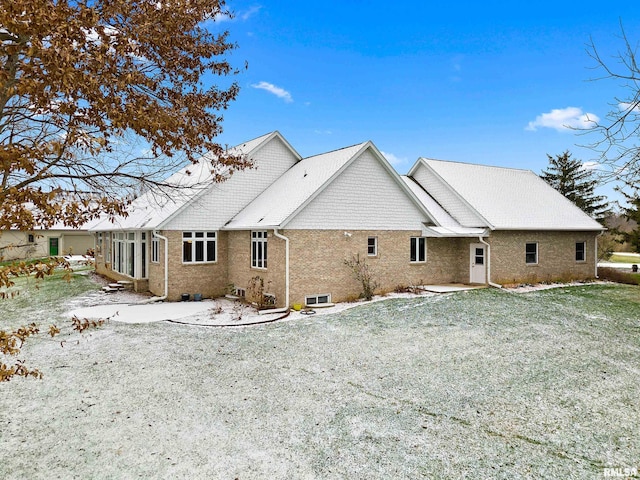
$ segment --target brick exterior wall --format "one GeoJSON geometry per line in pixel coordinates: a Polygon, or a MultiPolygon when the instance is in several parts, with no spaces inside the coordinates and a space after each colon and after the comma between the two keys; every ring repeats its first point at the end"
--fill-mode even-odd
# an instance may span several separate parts
{"type": "MultiPolygon", "coordinates": [[[[427,263],[410,263],[410,237],[420,237],[420,231],[349,230],[350,236],[345,236],[344,230],[282,230],[282,234],[290,239],[290,303],[304,303],[307,295],[330,294],[333,303],[359,298],[363,288],[344,261],[357,254],[370,265],[375,279],[380,285],[376,293],[391,292],[398,286],[426,284],[468,283],[470,271],[470,244],[479,242],[477,238],[427,238],[427,263]],[[367,237],[377,237],[378,253],[374,258],[367,255],[367,237]]],[[[182,293],[201,293],[206,299],[228,294],[228,285],[247,289],[252,278],[258,276],[264,280],[264,291],[275,295],[279,308],[285,305],[285,241],[274,236],[273,230],[268,230],[268,269],[259,269],[251,267],[251,231],[218,231],[217,236],[217,259],[216,263],[196,264],[182,264],[182,231],[165,231],[160,233],[169,239],[169,300],[180,300],[182,293]]],[[[595,277],[595,258],[596,232],[558,232],[498,231],[492,232],[488,241],[491,246],[491,281],[502,284],[533,283],[547,281],[589,279],[595,277]],[[538,264],[530,265],[525,263],[525,243],[538,242],[538,264]],[[586,262],[575,262],[575,243],[586,241],[586,262]]],[[[164,240],[159,242],[159,263],[148,262],[149,280],[134,281],[136,291],[148,291],[158,296],[164,294],[164,240]]],[[[96,271],[115,280],[129,278],[113,271],[99,255],[96,259],[96,271]]]]}
{"type": "Polygon", "coordinates": [[[348,231],[352,236],[344,236],[344,230],[291,230],[281,232],[290,239],[291,271],[291,303],[304,303],[306,295],[331,294],[331,302],[339,302],[358,298],[362,292],[362,286],[355,278],[350,268],[345,265],[344,261],[358,255],[370,265],[374,278],[380,285],[377,293],[391,292],[399,285],[403,286],[424,284],[469,282],[469,245],[473,239],[427,239],[427,263],[410,263],[410,237],[420,237],[420,231],[348,231]],[[367,256],[367,240],[371,235],[378,238],[378,255],[374,257],[367,256]]]}
{"type": "Polygon", "coordinates": [[[251,263],[251,231],[233,231],[227,232],[229,249],[228,258],[229,262],[228,277],[228,283],[240,288],[247,289],[252,278],[259,276],[264,281],[264,292],[276,295],[277,307],[284,307],[286,300],[285,263],[285,241],[274,236],[271,229],[267,233],[267,269],[252,268],[251,263]]]}
{"type": "MultiPolygon", "coordinates": [[[[223,296],[226,292],[228,269],[228,251],[227,232],[217,232],[217,251],[216,262],[210,263],[182,263],[182,231],[163,231],[159,233],[168,238],[169,250],[168,265],[169,263],[168,300],[174,301],[180,300],[183,293],[188,293],[192,296],[197,293],[201,294],[204,298],[213,298],[223,296]]],[[[164,295],[164,255],[165,241],[159,240],[159,263],[149,262],[149,290],[156,295],[164,295]]]]}
{"type": "Polygon", "coordinates": [[[494,231],[488,241],[491,246],[491,281],[501,284],[536,283],[540,282],[553,281],[584,280],[594,278],[595,274],[595,253],[597,232],[551,232],[529,231],[494,231]],[[538,243],[538,264],[526,264],[525,259],[525,244],[534,242],[538,243]],[[586,242],[586,262],[576,262],[575,258],[576,242],[586,242]]]}

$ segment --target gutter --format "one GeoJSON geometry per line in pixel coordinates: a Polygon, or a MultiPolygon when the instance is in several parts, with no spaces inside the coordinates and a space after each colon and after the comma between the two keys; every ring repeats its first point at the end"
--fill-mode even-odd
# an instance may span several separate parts
{"type": "Polygon", "coordinates": [[[277,313],[282,312],[289,311],[290,303],[290,276],[289,267],[290,263],[289,246],[289,238],[283,235],[278,232],[278,228],[274,228],[274,236],[285,241],[285,298],[286,300],[284,308],[273,310],[268,310],[264,313],[277,313]]]}
{"type": "Polygon", "coordinates": [[[495,288],[503,288],[503,286],[499,284],[491,282],[491,265],[490,244],[484,240],[481,234],[478,238],[479,242],[487,246],[487,284],[495,288]]]}
{"type": "Polygon", "coordinates": [[[153,297],[144,303],[151,303],[165,300],[168,295],[168,238],[159,234],[157,230],[152,231],[152,236],[162,239],[164,242],[164,295],[160,296],[153,297]]]}

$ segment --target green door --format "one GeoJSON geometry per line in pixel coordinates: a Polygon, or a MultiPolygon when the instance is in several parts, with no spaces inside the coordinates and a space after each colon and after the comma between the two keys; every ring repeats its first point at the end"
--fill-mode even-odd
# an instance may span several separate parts
{"type": "Polygon", "coordinates": [[[59,239],[57,238],[49,238],[49,255],[52,256],[57,256],[58,254],[59,239]]]}

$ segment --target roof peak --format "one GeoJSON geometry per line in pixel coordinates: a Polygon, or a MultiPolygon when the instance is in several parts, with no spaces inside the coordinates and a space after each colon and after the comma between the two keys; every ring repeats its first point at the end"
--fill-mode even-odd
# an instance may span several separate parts
{"type": "Polygon", "coordinates": [[[427,162],[436,162],[454,164],[458,164],[468,166],[487,168],[498,169],[502,169],[512,171],[528,172],[536,174],[532,170],[524,168],[518,168],[502,166],[482,164],[476,163],[459,161],[455,160],[447,160],[437,159],[425,157],[421,157],[418,159],[427,162]]]}
{"type": "Polygon", "coordinates": [[[362,147],[367,144],[371,142],[369,141],[359,143],[348,146],[343,147],[313,155],[306,157],[303,158],[303,160],[311,159],[311,158],[323,156],[327,155],[332,154],[357,147],[362,147]]]}

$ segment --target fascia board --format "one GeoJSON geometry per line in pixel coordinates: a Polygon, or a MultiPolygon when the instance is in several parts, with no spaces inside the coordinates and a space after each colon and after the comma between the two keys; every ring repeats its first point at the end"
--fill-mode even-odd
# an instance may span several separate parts
{"type": "Polygon", "coordinates": [[[421,158],[422,164],[440,180],[449,190],[455,196],[466,206],[472,211],[483,221],[484,221],[487,227],[492,230],[495,230],[495,226],[492,224],[482,215],[461,195],[447,182],[445,181],[443,177],[438,174],[438,172],[424,161],[424,158],[421,158]]]}

